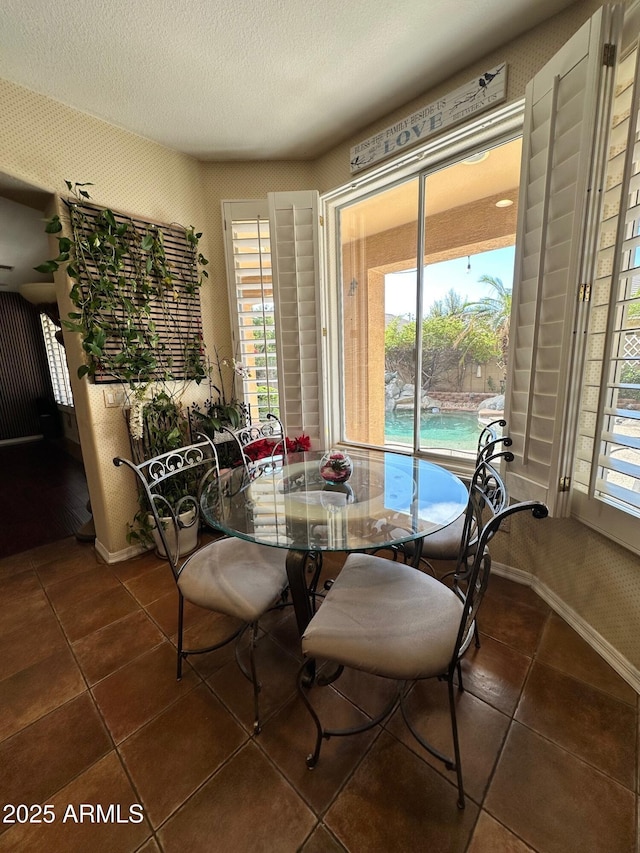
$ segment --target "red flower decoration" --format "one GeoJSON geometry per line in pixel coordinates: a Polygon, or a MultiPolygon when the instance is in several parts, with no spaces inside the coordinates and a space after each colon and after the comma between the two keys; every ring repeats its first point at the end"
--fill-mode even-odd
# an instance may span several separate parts
{"type": "Polygon", "coordinates": [[[311,449],[311,441],[308,435],[303,434],[292,439],[286,437],[286,444],[287,452],[303,452],[311,449]]]}
{"type": "Polygon", "coordinates": [[[245,448],[245,454],[251,461],[255,461],[271,455],[276,447],[276,442],[266,439],[262,439],[252,443],[245,448]]]}

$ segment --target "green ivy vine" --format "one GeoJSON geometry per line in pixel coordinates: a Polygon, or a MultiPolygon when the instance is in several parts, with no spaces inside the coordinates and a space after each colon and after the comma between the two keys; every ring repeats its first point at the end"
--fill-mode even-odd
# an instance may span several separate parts
{"type": "Polygon", "coordinates": [[[149,383],[180,379],[202,382],[206,375],[206,363],[200,326],[195,320],[187,327],[177,325],[173,318],[177,306],[195,297],[207,274],[208,261],[197,248],[202,234],[191,227],[183,230],[187,250],[177,265],[167,254],[161,227],[140,222],[111,210],[94,206],[87,188],[93,184],[64,181],[72,197],[64,201],[68,211],[70,237],[63,235],[63,223],[57,214],[46,223],[45,232],[58,236],[58,256],[34,268],[41,273],[53,273],[63,265],[73,284],[69,293],[74,309],[64,322],[65,328],[81,335],[86,362],[78,368],[78,377],[109,376],[126,384],[140,395],[149,383]],[[158,327],[157,316],[163,317],[162,331],[158,327]]]}

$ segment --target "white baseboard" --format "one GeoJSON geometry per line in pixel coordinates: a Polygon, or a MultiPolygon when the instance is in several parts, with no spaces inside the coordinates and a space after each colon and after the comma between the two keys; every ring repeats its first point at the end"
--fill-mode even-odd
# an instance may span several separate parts
{"type": "Polygon", "coordinates": [[[134,557],[148,550],[139,545],[131,546],[116,552],[109,552],[103,544],[96,538],[95,543],[95,548],[101,558],[108,564],[114,564],[134,557]]]}
{"type": "Polygon", "coordinates": [[[589,624],[543,583],[537,578],[524,571],[501,564],[492,562],[491,572],[529,587],[537,594],[562,618],[639,694],[640,692],[640,671],[625,658],[589,624]]]}

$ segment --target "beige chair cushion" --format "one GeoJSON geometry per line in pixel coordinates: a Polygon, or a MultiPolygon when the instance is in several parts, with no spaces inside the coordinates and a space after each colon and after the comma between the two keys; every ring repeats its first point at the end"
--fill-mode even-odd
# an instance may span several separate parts
{"type": "MultiPolygon", "coordinates": [[[[464,529],[465,516],[464,514],[447,526],[423,537],[422,556],[427,559],[450,561],[457,560],[464,529]]],[[[411,559],[415,553],[416,542],[412,540],[403,543],[400,547],[411,559]]],[[[399,529],[391,535],[401,536],[403,531],[399,529]]]]}
{"type": "Polygon", "coordinates": [[[326,597],[304,633],[302,640],[303,652],[309,657],[328,660],[375,674],[398,679],[412,679],[437,675],[446,671],[452,657],[463,609],[462,603],[450,589],[432,577],[403,564],[367,554],[352,554],[348,558],[326,597]]]}
{"type": "Polygon", "coordinates": [[[423,542],[422,554],[427,558],[439,560],[456,560],[460,549],[464,529],[465,519],[465,513],[450,525],[424,537],[423,542]]]}
{"type": "Polygon", "coordinates": [[[224,538],[215,541],[204,547],[191,556],[184,566],[178,580],[178,585],[184,598],[202,607],[220,612],[247,622],[254,622],[273,604],[287,585],[287,577],[285,568],[286,550],[255,544],[236,538],[224,538]]]}

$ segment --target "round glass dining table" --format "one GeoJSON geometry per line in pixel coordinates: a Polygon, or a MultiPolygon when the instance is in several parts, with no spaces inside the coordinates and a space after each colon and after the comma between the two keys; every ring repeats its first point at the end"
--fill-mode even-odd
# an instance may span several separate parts
{"type": "Polygon", "coordinates": [[[442,467],[418,458],[382,450],[348,449],[351,474],[345,482],[326,481],[321,474],[323,453],[310,452],[289,454],[279,461],[261,460],[249,471],[243,466],[226,471],[206,486],[201,494],[201,506],[204,519],[212,527],[239,538],[269,546],[287,549],[286,569],[299,633],[303,633],[313,614],[313,603],[306,580],[308,562],[327,551],[349,552],[374,550],[421,539],[455,521],[466,510],[468,491],[460,479],[442,467]]]}

